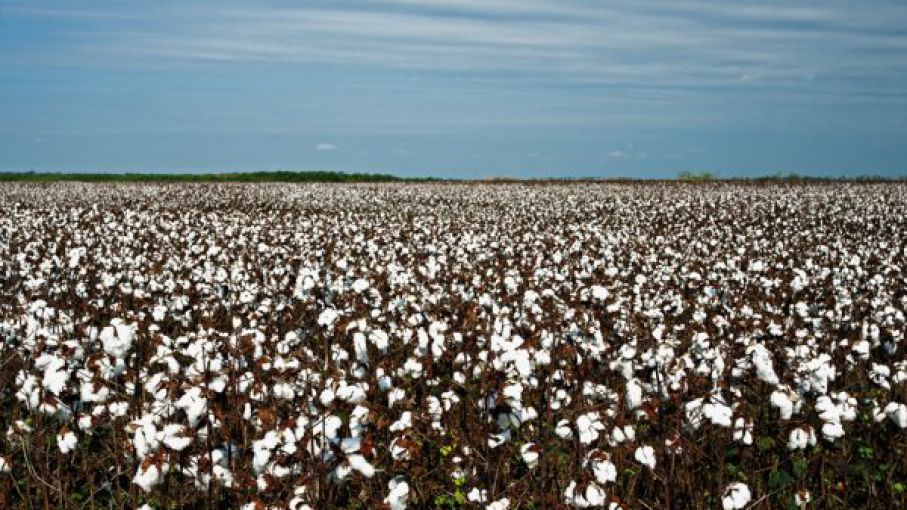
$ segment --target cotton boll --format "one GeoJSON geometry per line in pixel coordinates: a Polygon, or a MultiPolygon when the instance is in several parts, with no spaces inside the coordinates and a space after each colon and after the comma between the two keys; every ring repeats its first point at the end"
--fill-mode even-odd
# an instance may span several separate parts
{"type": "Polygon", "coordinates": [[[165,463],[160,465],[153,463],[143,463],[138,469],[132,483],[140,486],[145,493],[149,492],[163,481],[164,477],[169,470],[169,465],[165,463]]]}
{"type": "Polygon", "coordinates": [[[57,435],[57,444],[59,449],[63,454],[67,454],[75,449],[77,445],[78,441],[77,436],[71,431],[64,429],[61,433],[57,435]]]}
{"type": "Polygon", "coordinates": [[[375,473],[375,468],[366,460],[364,456],[357,454],[348,455],[346,459],[350,467],[360,473],[367,478],[372,478],[375,473]]]}
{"type": "Polygon", "coordinates": [[[584,444],[589,444],[596,440],[599,436],[599,429],[602,424],[599,420],[597,413],[588,413],[578,417],[576,421],[576,426],[579,433],[579,441],[584,444]]]}
{"type": "Polygon", "coordinates": [[[891,402],[883,409],[888,418],[900,428],[907,428],[907,405],[895,402],[891,402]]]}
{"type": "Polygon", "coordinates": [[[596,285],[591,288],[591,292],[593,299],[599,301],[603,301],[607,299],[609,295],[608,290],[604,287],[596,285]]]}
{"type": "Polygon", "coordinates": [[[99,336],[105,352],[113,357],[121,359],[125,357],[131,348],[134,337],[135,329],[134,325],[127,324],[120,319],[113,319],[110,326],[103,328],[99,336]]]}
{"type": "Polygon", "coordinates": [[[642,397],[643,393],[642,388],[636,379],[632,379],[626,383],[625,402],[628,409],[633,410],[637,408],[642,402],[642,397]]]}
{"type": "Polygon", "coordinates": [[[409,411],[405,411],[397,421],[390,425],[388,430],[392,432],[396,432],[406,430],[412,426],[412,413],[409,411]]]}
{"type": "Polygon", "coordinates": [[[164,426],[158,437],[167,448],[176,451],[182,451],[193,442],[193,438],[189,436],[184,426],[177,424],[169,424],[164,426]]]}
{"type": "Polygon", "coordinates": [[[822,434],[825,439],[830,442],[833,442],[837,439],[844,436],[845,432],[840,422],[835,421],[826,423],[822,426],[822,434]]]}
{"type": "Polygon", "coordinates": [[[510,500],[505,497],[486,505],[485,510],[508,510],[510,506],[510,500]]]}
{"type": "Polygon", "coordinates": [[[7,474],[5,473],[10,473],[12,469],[11,464],[9,458],[4,456],[0,456],[0,473],[7,474]]]}
{"type": "Polygon", "coordinates": [[[538,466],[539,456],[538,447],[533,443],[525,443],[520,448],[521,457],[523,461],[529,469],[533,469],[538,466]]]}
{"type": "Polygon", "coordinates": [[[616,481],[617,477],[617,473],[616,466],[610,460],[610,456],[606,453],[599,450],[592,450],[587,456],[585,463],[592,471],[592,473],[598,483],[604,485],[610,482],[616,481]]]}
{"type": "Polygon", "coordinates": [[[388,483],[389,494],[383,499],[384,503],[388,505],[389,510],[406,510],[408,501],[410,489],[408,484],[403,477],[397,476],[388,483]]]}
{"type": "Polygon", "coordinates": [[[573,432],[569,425],[569,421],[562,419],[557,424],[555,430],[555,434],[560,438],[566,440],[572,438],[573,432]]]}
{"type": "Polygon", "coordinates": [[[333,308],[329,308],[322,311],[318,316],[317,323],[321,326],[328,328],[333,326],[339,315],[337,311],[333,308]]]}
{"type": "Polygon", "coordinates": [[[787,394],[781,391],[776,390],[771,394],[770,399],[771,405],[779,409],[782,420],[788,420],[792,417],[793,411],[793,404],[787,394]]]}
{"type": "Polygon", "coordinates": [[[722,497],[722,506],[724,510],[736,510],[743,509],[750,501],[752,496],[748,486],[744,483],[736,482],[729,485],[724,491],[722,497]]]}
{"type": "Polygon", "coordinates": [[[634,456],[636,461],[646,466],[650,469],[654,469],[656,464],[656,460],[654,450],[651,446],[641,446],[636,449],[634,456]]]}

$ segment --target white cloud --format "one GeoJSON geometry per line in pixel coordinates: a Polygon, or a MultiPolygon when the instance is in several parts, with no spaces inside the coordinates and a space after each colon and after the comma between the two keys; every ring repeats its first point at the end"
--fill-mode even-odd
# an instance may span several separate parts
{"type": "Polygon", "coordinates": [[[320,151],[333,151],[337,150],[337,146],[333,144],[329,143],[320,143],[315,146],[315,150],[320,151]]]}
{"type": "Polygon", "coordinates": [[[608,153],[609,158],[610,157],[615,158],[622,158],[626,156],[625,152],[621,150],[613,150],[608,153]]]}

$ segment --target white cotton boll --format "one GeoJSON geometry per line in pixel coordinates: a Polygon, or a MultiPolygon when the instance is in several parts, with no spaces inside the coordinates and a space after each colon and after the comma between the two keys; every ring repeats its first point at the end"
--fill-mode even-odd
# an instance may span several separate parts
{"type": "Polygon", "coordinates": [[[467,493],[467,497],[468,501],[476,503],[484,503],[487,499],[487,490],[474,487],[467,493]]]}
{"type": "Polygon", "coordinates": [[[752,430],[753,426],[752,422],[747,422],[743,417],[738,417],[734,424],[734,430],[733,437],[735,441],[739,441],[746,445],[751,445],[753,442],[752,430]]]}
{"type": "Polygon", "coordinates": [[[585,499],[592,507],[601,506],[606,502],[606,495],[603,489],[594,482],[590,482],[587,486],[585,493],[585,499]]]}
{"type": "Polygon", "coordinates": [[[339,388],[337,392],[337,397],[341,400],[353,404],[358,404],[366,400],[367,396],[366,390],[367,388],[367,384],[364,389],[361,383],[360,384],[346,385],[339,388]]]}
{"type": "Polygon", "coordinates": [[[263,440],[253,441],[253,468],[256,474],[260,474],[266,470],[271,458],[273,447],[263,440]]]}
{"type": "Polygon", "coordinates": [[[164,477],[169,469],[169,465],[165,464],[159,466],[153,463],[139,467],[133,480],[133,483],[140,486],[145,493],[149,492],[163,481],[164,477]]]}
{"type": "Polygon", "coordinates": [[[157,429],[153,423],[148,423],[137,428],[134,433],[133,440],[133,444],[138,458],[143,459],[151,453],[157,450],[159,446],[159,442],[157,438],[157,429]]]}
{"type": "Polygon", "coordinates": [[[739,510],[744,508],[750,501],[752,497],[749,487],[745,483],[736,482],[729,485],[725,490],[722,497],[722,506],[724,510],[739,510]]]}
{"type": "Polygon", "coordinates": [[[125,401],[119,401],[108,404],[107,408],[109,413],[114,417],[121,417],[126,416],[129,410],[129,403],[125,401]]]}
{"type": "Polygon", "coordinates": [[[894,402],[890,402],[885,408],[885,413],[891,421],[895,423],[900,428],[907,428],[907,405],[894,402]]]}
{"type": "Polygon", "coordinates": [[[565,419],[561,419],[557,424],[555,430],[555,434],[560,438],[565,440],[569,439],[573,437],[573,432],[569,425],[569,421],[565,419]]]}
{"type": "Polygon", "coordinates": [[[193,442],[193,438],[189,436],[184,426],[179,424],[169,424],[164,426],[162,431],[158,434],[158,438],[162,441],[165,446],[170,449],[176,451],[181,451],[187,447],[193,442]]]}
{"type": "Polygon", "coordinates": [[[337,311],[333,308],[329,308],[322,311],[319,315],[317,322],[320,325],[324,327],[331,327],[337,319],[339,315],[337,311]]]}
{"type": "Polygon", "coordinates": [[[771,394],[770,399],[771,405],[779,409],[782,420],[789,420],[793,413],[793,404],[787,394],[781,391],[777,390],[771,394]]]}
{"type": "Polygon", "coordinates": [[[856,354],[859,359],[868,359],[870,353],[871,345],[867,340],[861,340],[854,343],[851,349],[854,354],[856,354]]]}
{"type": "Polygon", "coordinates": [[[806,489],[799,489],[794,495],[794,502],[797,507],[800,507],[806,505],[812,501],[812,499],[810,491],[806,489]]]}
{"type": "Polygon", "coordinates": [[[401,388],[394,388],[388,392],[388,407],[393,408],[397,402],[402,400],[405,398],[406,394],[405,390],[401,388]]]}
{"type": "Polygon", "coordinates": [[[597,412],[591,412],[579,416],[576,421],[576,426],[579,433],[579,439],[582,444],[590,444],[597,439],[598,439],[600,430],[604,429],[604,427],[597,412]]]}
{"type": "Polygon", "coordinates": [[[57,435],[57,441],[58,447],[62,454],[67,454],[74,450],[77,445],[78,441],[77,436],[71,431],[67,430],[57,435]]]}
{"type": "Polygon", "coordinates": [[[335,399],[335,392],[330,388],[325,388],[320,394],[319,399],[322,405],[329,406],[335,399]]]}
{"type": "Polygon", "coordinates": [[[498,447],[507,442],[511,440],[511,434],[510,430],[503,431],[505,432],[490,435],[487,441],[488,446],[493,449],[498,447]]]}
{"type": "Polygon", "coordinates": [[[487,510],[507,510],[510,506],[510,500],[506,497],[498,500],[489,504],[484,508],[487,510]]]}
{"type": "Polygon", "coordinates": [[[9,458],[4,456],[0,456],[0,473],[6,474],[11,472],[12,467],[9,458]]]}
{"type": "Polygon", "coordinates": [[[410,489],[408,484],[403,477],[398,476],[390,481],[388,485],[389,492],[386,498],[382,501],[389,506],[389,510],[406,510],[410,489]]]}
{"type": "Polygon", "coordinates": [[[538,447],[533,443],[526,443],[521,446],[520,449],[522,459],[529,469],[533,469],[538,466],[539,456],[538,447]]]}
{"type": "Polygon", "coordinates": [[[772,386],[779,384],[779,379],[774,370],[771,354],[763,345],[757,344],[753,350],[752,355],[752,361],[756,369],[756,374],[759,379],[772,386]]]}
{"type": "Polygon", "coordinates": [[[656,464],[656,460],[654,450],[651,446],[642,446],[637,448],[634,454],[634,457],[636,461],[646,466],[650,469],[654,469],[656,464]]]}
{"type": "Polygon", "coordinates": [[[642,401],[643,390],[639,383],[636,379],[632,379],[626,383],[625,402],[628,409],[632,410],[638,408],[642,401]]]}
{"type": "Polygon", "coordinates": [[[202,396],[202,390],[197,387],[191,387],[175,404],[177,408],[181,409],[186,413],[190,426],[197,427],[201,417],[207,412],[207,399],[202,396]]]}
{"type": "Polygon", "coordinates": [[[104,327],[99,335],[104,351],[108,354],[116,358],[124,358],[128,353],[131,348],[135,331],[134,325],[126,324],[120,319],[113,319],[110,326],[104,327]]]}
{"type": "Polygon", "coordinates": [[[608,483],[616,481],[617,477],[617,473],[616,466],[611,462],[608,454],[598,450],[592,450],[587,456],[585,464],[592,470],[592,473],[598,483],[605,485],[608,483]]]}
{"type": "Polygon", "coordinates": [[[412,413],[409,411],[405,411],[397,421],[390,425],[389,431],[394,432],[402,431],[407,429],[412,426],[412,413]]]}
{"type": "Polygon", "coordinates": [[[841,420],[841,411],[827,395],[822,395],[816,400],[815,408],[819,415],[819,418],[826,422],[836,422],[841,420]]]}
{"type": "Polygon", "coordinates": [[[845,432],[840,422],[830,422],[824,424],[821,429],[823,436],[827,441],[832,442],[839,438],[844,436],[845,432]]]}
{"type": "MultiPolygon", "coordinates": [[[[45,367],[42,383],[43,387],[55,395],[59,396],[67,384],[69,378],[69,374],[65,367],[65,361],[54,356],[45,367]]],[[[36,369],[38,364],[36,362],[36,369]]]]}
{"type": "MultiPolygon", "coordinates": [[[[790,450],[806,449],[810,443],[810,432],[802,428],[795,428],[789,433],[788,448],[790,450]]],[[[813,443],[816,441],[813,437],[813,443]]]]}
{"type": "Polygon", "coordinates": [[[372,478],[375,473],[375,469],[365,458],[365,457],[359,454],[347,455],[347,461],[351,468],[359,472],[367,478],[372,478]]]}
{"type": "Polygon", "coordinates": [[[596,285],[591,287],[591,292],[592,296],[595,300],[602,301],[606,300],[608,298],[609,294],[608,290],[604,287],[596,285]]]}
{"type": "Polygon", "coordinates": [[[357,293],[361,293],[368,289],[370,285],[368,281],[360,278],[354,281],[352,285],[353,291],[357,293]]]}
{"type": "Polygon", "coordinates": [[[369,341],[377,348],[385,353],[389,345],[389,335],[385,331],[376,329],[369,332],[369,341]]]}

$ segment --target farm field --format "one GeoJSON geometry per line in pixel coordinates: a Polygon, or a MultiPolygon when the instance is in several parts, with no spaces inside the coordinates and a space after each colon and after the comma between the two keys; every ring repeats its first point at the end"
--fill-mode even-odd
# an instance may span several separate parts
{"type": "Polygon", "coordinates": [[[460,184],[3,183],[0,195],[0,508],[245,508],[249,509],[418,508],[556,509],[561,508],[907,508],[907,185],[903,184],[658,183],[460,184]]]}

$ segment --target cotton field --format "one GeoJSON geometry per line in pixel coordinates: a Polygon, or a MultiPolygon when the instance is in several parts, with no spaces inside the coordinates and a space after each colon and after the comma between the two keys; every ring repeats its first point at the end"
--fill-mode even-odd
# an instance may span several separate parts
{"type": "Polygon", "coordinates": [[[0,194],[0,507],[325,509],[330,508],[642,509],[667,508],[907,508],[907,186],[896,184],[476,184],[305,185],[73,184],[3,184],[0,194]]]}

